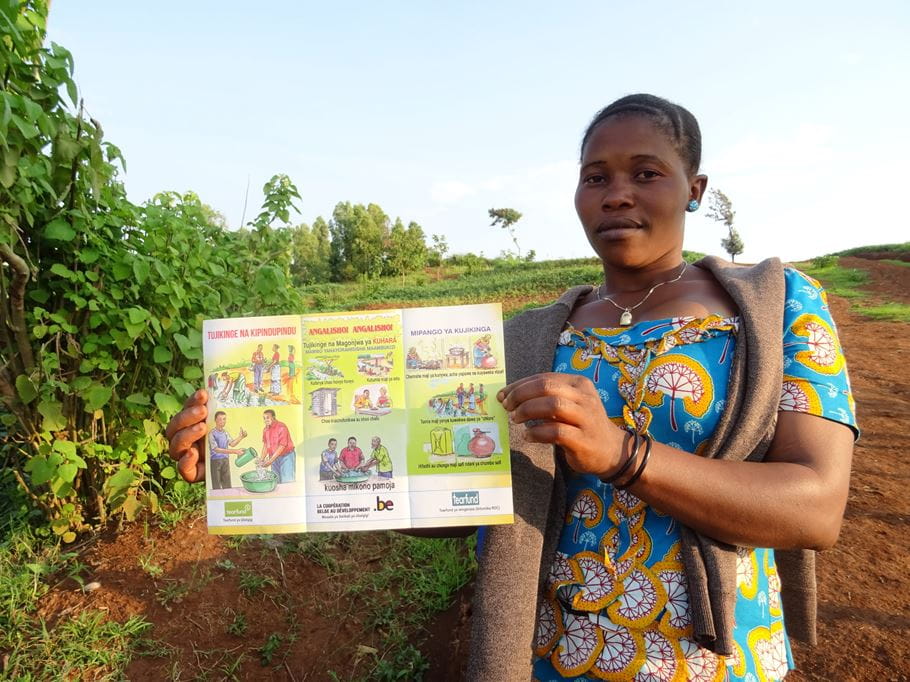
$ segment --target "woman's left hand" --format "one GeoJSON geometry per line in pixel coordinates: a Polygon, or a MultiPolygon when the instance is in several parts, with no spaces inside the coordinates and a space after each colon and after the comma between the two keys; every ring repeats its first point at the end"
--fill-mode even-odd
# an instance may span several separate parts
{"type": "Polygon", "coordinates": [[[609,420],[594,384],[585,376],[556,373],[543,373],[524,378],[506,386],[498,392],[497,398],[509,413],[513,423],[526,425],[528,441],[560,445],[564,451],[568,463],[574,471],[605,477],[616,471],[624,459],[624,441],[628,434],[609,420]]]}

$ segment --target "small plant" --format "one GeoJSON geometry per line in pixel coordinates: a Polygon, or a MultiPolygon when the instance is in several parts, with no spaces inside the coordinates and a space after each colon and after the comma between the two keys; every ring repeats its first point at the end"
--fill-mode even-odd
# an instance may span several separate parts
{"type": "MultiPolygon", "coordinates": [[[[235,614],[232,621],[227,627],[227,633],[240,637],[246,632],[248,625],[244,614],[241,612],[235,614]]],[[[228,613],[233,613],[229,608],[228,613]]]]}
{"type": "Polygon", "coordinates": [[[170,604],[180,603],[189,591],[189,586],[182,581],[178,580],[168,580],[156,593],[156,599],[161,606],[170,611],[170,604]]]}
{"type": "Polygon", "coordinates": [[[332,545],[332,535],[324,534],[305,536],[305,537],[297,543],[297,550],[306,558],[316,564],[324,568],[330,573],[335,573],[338,569],[338,563],[334,557],[329,551],[332,545]]]}
{"type": "Polygon", "coordinates": [[[142,570],[152,578],[160,577],[163,573],[163,568],[154,562],[154,547],[146,554],[140,555],[138,558],[138,562],[142,570]]]}
{"type": "Polygon", "coordinates": [[[233,570],[237,567],[230,559],[221,559],[215,562],[215,566],[220,569],[227,571],[233,570]]]}
{"type": "Polygon", "coordinates": [[[247,597],[251,597],[258,593],[262,592],[267,587],[277,587],[277,583],[272,577],[250,572],[243,572],[240,577],[239,586],[242,593],[247,597]]]}
{"type": "Polygon", "coordinates": [[[223,675],[222,679],[231,680],[241,679],[238,676],[241,666],[245,657],[245,654],[241,652],[236,659],[227,661],[218,668],[219,672],[223,675]]]}
{"type": "Polygon", "coordinates": [[[260,655],[260,662],[263,667],[269,665],[283,642],[281,635],[275,633],[270,634],[265,643],[258,651],[260,655]]]}

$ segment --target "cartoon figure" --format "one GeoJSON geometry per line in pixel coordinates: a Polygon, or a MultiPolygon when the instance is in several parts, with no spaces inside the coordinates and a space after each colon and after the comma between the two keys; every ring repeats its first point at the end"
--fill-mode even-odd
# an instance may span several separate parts
{"type": "Polygon", "coordinates": [[[263,468],[270,466],[279,478],[279,483],[286,483],[295,481],[296,475],[296,454],[288,428],[285,424],[277,420],[275,410],[268,409],[263,412],[264,429],[263,434],[263,453],[258,463],[263,468]]]}
{"type": "Polygon", "coordinates": [[[296,374],[295,353],[294,346],[290,345],[288,347],[288,355],[287,359],[288,365],[288,378],[287,376],[288,394],[291,399],[296,401],[295,390],[296,374]]]}
{"type": "Polygon", "coordinates": [[[463,386],[463,383],[459,383],[459,385],[456,391],[457,406],[459,411],[463,410],[463,406],[466,394],[466,392],[463,386]]]}
{"type": "Polygon", "coordinates": [[[384,478],[393,478],[393,466],[387,448],[381,444],[381,438],[378,436],[374,436],[371,441],[372,448],[371,459],[362,467],[365,469],[375,465],[377,469],[378,476],[384,478]]]}
{"type": "Polygon", "coordinates": [[[392,405],[390,397],[388,396],[386,387],[382,386],[379,390],[379,396],[377,400],[377,408],[391,408],[392,405]]]}
{"type": "Polygon", "coordinates": [[[485,393],[483,384],[479,384],[478,391],[476,395],[476,402],[477,408],[480,414],[486,415],[487,413],[484,403],[488,395],[485,393]]]}
{"type": "Polygon", "coordinates": [[[362,393],[356,396],[355,399],[354,406],[355,410],[368,409],[373,409],[373,405],[370,399],[370,394],[368,389],[364,389],[362,393]]]}
{"type": "Polygon", "coordinates": [[[411,347],[408,351],[406,358],[406,369],[420,369],[420,358],[417,352],[416,347],[411,347]]]}
{"type": "Polygon", "coordinates": [[[212,476],[212,489],[224,489],[233,487],[231,482],[230,473],[229,454],[240,454],[245,450],[234,447],[249,434],[241,427],[239,434],[236,438],[232,438],[225,428],[228,415],[223,411],[217,411],[214,416],[215,426],[209,434],[210,467],[212,476]]]}
{"type": "Polygon", "coordinates": [[[244,376],[241,372],[236,372],[230,377],[231,395],[231,399],[235,405],[249,405],[251,401],[252,396],[250,392],[244,376]]]}
{"type": "Polygon", "coordinates": [[[481,368],[486,369],[496,367],[496,359],[492,354],[490,344],[492,337],[489,333],[476,340],[473,347],[473,363],[475,368],[481,368]]]}
{"type": "Polygon", "coordinates": [[[476,402],[474,384],[470,382],[469,387],[467,392],[468,410],[472,412],[476,411],[476,402]]]}
{"type": "Polygon", "coordinates": [[[227,400],[230,395],[232,387],[232,382],[229,373],[225,371],[215,379],[215,393],[217,400],[223,402],[227,400]]]}
{"type": "Polygon", "coordinates": [[[342,469],[338,454],[336,450],[337,446],[337,439],[330,438],[327,444],[327,448],[321,453],[320,470],[319,472],[321,481],[328,480],[332,480],[336,474],[340,474],[342,469]]]}
{"type": "Polygon", "coordinates": [[[281,372],[279,346],[278,344],[273,344],[273,353],[269,367],[270,371],[270,393],[275,396],[280,395],[281,391],[281,377],[280,379],[281,372]]]}
{"type": "Polygon", "coordinates": [[[347,445],[340,453],[340,460],[345,470],[357,470],[362,468],[364,459],[362,450],[358,447],[356,438],[352,436],[348,438],[347,445]]]}
{"type": "Polygon", "coordinates": [[[262,385],[263,372],[265,364],[265,359],[262,351],[263,345],[259,343],[251,358],[251,365],[254,377],[254,391],[258,392],[261,391],[262,385]]]}

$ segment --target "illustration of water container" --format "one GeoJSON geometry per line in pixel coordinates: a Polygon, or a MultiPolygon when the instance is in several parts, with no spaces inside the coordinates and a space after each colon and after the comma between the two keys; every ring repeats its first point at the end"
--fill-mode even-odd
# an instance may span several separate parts
{"type": "Polygon", "coordinates": [[[453,435],[451,429],[442,427],[436,427],[430,433],[431,439],[431,453],[435,455],[451,455],[454,451],[453,435]]]}
{"type": "Polygon", "coordinates": [[[235,461],[236,466],[240,467],[244,466],[249,463],[256,459],[258,455],[257,451],[253,447],[248,447],[242,453],[238,455],[235,461]]]}

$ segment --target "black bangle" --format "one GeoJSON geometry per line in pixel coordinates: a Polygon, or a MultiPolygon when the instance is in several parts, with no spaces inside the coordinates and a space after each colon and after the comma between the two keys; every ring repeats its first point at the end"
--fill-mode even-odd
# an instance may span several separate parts
{"type": "Polygon", "coordinates": [[[640,478],[649,460],[651,453],[653,441],[650,435],[645,434],[643,437],[646,442],[646,449],[640,465],[634,474],[626,483],[614,485],[615,488],[622,490],[629,488],[632,485],[640,478]]]}
{"type": "Polygon", "coordinates": [[[600,480],[605,483],[611,483],[623,476],[637,458],[640,447],[640,434],[636,431],[629,430],[628,432],[634,439],[634,443],[629,457],[620,467],[615,473],[607,477],[601,477],[600,480]]]}

